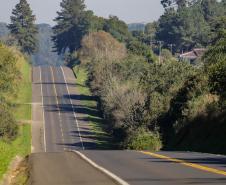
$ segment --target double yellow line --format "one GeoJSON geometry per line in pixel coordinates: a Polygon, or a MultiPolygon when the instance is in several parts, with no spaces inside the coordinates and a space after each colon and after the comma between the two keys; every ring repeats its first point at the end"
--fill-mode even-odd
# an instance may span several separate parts
{"type": "Polygon", "coordinates": [[[221,175],[226,176],[226,171],[220,170],[213,168],[211,168],[209,167],[196,164],[184,161],[184,160],[177,159],[162,155],[156,153],[141,151],[141,153],[157,158],[167,160],[173,162],[178,163],[182,165],[190,167],[204,171],[212,173],[221,175]]]}

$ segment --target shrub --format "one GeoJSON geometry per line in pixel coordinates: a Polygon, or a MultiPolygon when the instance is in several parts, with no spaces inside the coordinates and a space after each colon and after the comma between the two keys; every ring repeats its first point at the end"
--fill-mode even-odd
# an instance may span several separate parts
{"type": "Polygon", "coordinates": [[[111,36],[112,35],[103,31],[98,31],[100,32],[94,32],[87,35],[82,39],[81,45],[82,47],[79,53],[79,57],[82,62],[83,63],[95,61],[105,60],[105,62],[110,62],[115,60],[119,60],[125,58],[127,55],[127,53],[125,45],[119,42],[111,36]]]}
{"type": "Polygon", "coordinates": [[[157,59],[153,52],[149,46],[135,39],[133,39],[129,41],[127,45],[128,50],[133,54],[143,56],[145,57],[147,61],[151,63],[151,62],[155,62],[157,59]]]}
{"type": "Polygon", "coordinates": [[[15,93],[18,85],[18,82],[20,78],[20,73],[18,69],[17,59],[17,55],[13,49],[5,46],[0,43],[0,95],[4,95],[8,96],[10,94],[15,93]]]}
{"type": "Polygon", "coordinates": [[[142,110],[145,104],[145,99],[146,95],[139,89],[135,82],[133,84],[131,81],[125,82],[115,77],[114,77],[102,88],[101,97],[102,102],[103,100],[103,105],[106,113],[110,119],[110,122],[112,122],[114,127],[122,127],[126,129],[140,126],[143,114],[142,115],[142,110]],[[138,116],[138,112],[139,110],[139,114],[138,116]]]}
{"type": "Polygon", "coordinates": [[[16,122],[13,116],[12,111],[8,105],[11,103],[13,97],[17,95],[18,95],[17,90],[18,90],[19,82],[21,78],[21,74],[19,70],[19,68],[21,64],[20,63],[23,58],[22,54],[15,49],[11,47],[4,46],[3,44],[0,44],[0,138],[12,139],[16,136],[17,132],[17,127],[16,122]]]}
{"type": "Polygon", "coordinates": [[[18,126],[17,128],[16,122],[12,114],[8,108],[1,102],[0,109],[0,138],[11,139],[12,139],[16,136],[18,131],[18,126]]]}
{"type": "Polygon", "coordinates": [[[128,136],[124,143],[124,148],[126,148],[134,150],[146,150],[157,151],[161,149],[162,145],[160,136],[157,132],[153,132],[147,131],[147,130],[143,128],[139,128],[139,129],[135,131],[128,135],[128,136]]]}

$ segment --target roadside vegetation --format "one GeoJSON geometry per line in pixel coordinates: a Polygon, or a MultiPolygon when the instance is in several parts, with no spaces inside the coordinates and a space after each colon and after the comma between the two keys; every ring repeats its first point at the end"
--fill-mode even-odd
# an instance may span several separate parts
{"type": "Polygon", "coordinates": [[[88,72],[86,67],[82,66],[75,66],[73,69],[77,77],[76,82],[77,92],[81,95],[86,98],[80,100],[80,102],[81,106],[85,106],[89,108],[90,109],[95,110],[96,114],[97,115],[91,115],[87,114],[87,120],[89,124],[94,132],[92,136],[96,143],[96,149],[113,149],[117,147],[118,146],[114,145],[113,140],[111,136],[107,131],[107,125],[104,125],[104,120],[99,109],[99,106],[97,97],[93,95],[87,83],[88,81],[88,72]]]}
{"type": "Polygon", "coordinates": [[[69,66],[82,69],[86,73],[74,71],[80,80],[84,74],[89,76],[82,82],[89,87],[93,96],[97,97],[104,122],[103,124],[120,148],[135,149],[159,150],[160,148],[173,149],[193,150],[206,152],[225,153],[225,121],[225,84],[226,80],[225,57],[225,10],[226,4],[224,0],[220,2],[213,0],[199,0],[195,1],[183,0],[165,0],[161,1],[166,11],[158,21],[147,24],[143,30],[134,30],[130,32],[127,25],[121,20],[115,16],[111,16],[107,19],[95,16],[92,11],[86,11],[83,0],[62,2],[62,11],[56,19],[57,24],[53,29],[55,34],[53,38],[56,50],[60,54],[65,54],[69,66]],[[204,47],[208,50],[203,58],[198,58],[195,65],[178,60],[177,56],[182,52],[191,50],[198,47],[204,47]],[[75,17],[78,21],[72,21],[75,17]]]}
{"type": "MultiPolygon", "coordinates": [[[[10,164],[16,156],[23,158],[30,154],[31,146],[31,70],[31,66],[29,63],[29,56],[36,50],[36,40],[35,36],[37,32],[36,26],[34,24],[35,17],[32,12],[26,0],[20,0],[20,1],[13,10],[11,18],[11,22],[8,26],[10,34],[2,39],[0,43],[0,181],[6,172],[10,164]]],[[[21,184],[26,181],[26,176],[24,180],[20,180],[21,184]]]]}
{"type": "Polygon", "coordinates": [[[25,105],[23,104],[31,102],[31,85],[30,72],[31,68],[24,56],[18,51],[14,48],[6,47],[8,46],[0,45],[0,65],[2,68],[0,74],[1,90],[0,94],[1,98],[0,115],[0,165],[0,180],[3,176],[3,175],[7,170],[10,163],[15,156],[19,156],[24,157],[30,153],[31,143],[30,124],[23,123],[31,120],[31,105],[25,105]]]}

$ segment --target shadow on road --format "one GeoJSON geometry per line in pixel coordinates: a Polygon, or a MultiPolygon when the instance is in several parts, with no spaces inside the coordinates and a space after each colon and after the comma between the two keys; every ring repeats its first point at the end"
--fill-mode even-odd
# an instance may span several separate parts
{"type": "MultiPolygon", "coordinates": [[[[56,112],[60,111],[62,115],[63,114],[67,114],[66,117],[74,123],[75,119],[73,114],[75,111],[80,127],[80,132],[81,136],[84,141],[84,145],[86,149],[111,149],[116,147],[112,144],[109,145],[109,143],[112,143],[112,138],[107,134],[100,130],[106,129],[106,126],[105,126],[99,110],[94,106],[90,106],[84,105],[83,100],[84,102],[91,101],[97,101],[97,97],[94,96],[80,95],[73,94],[71,95],[66,95],[60,96],[57,97],[60,104],[48,104],[44,106],[45,112],[56,112]],[[75,104],[71,105],[71,101],[75,104]],[[86,126],[89,125],[89,127],[86,126]],[[85,126],[82,125],[87,125],[85,126]]],[[[79,135],[78,131],[71,131],[69,135],[73,137],[78,139],[79,135]]],[[[71,144],[66,143],[61,145],[70,146],[73,148],[79,146],[81,147],[81,143],[77,143],[71,144]]],[[[68,85],[77,86],[77,84],[55,83],[55,85],[59,84],[60,85],[68,85]]],[[[57,98],[55,97],[43,97],[46,98],[57,98]]],[[[42,83],[45,84],[51,84],[49,83],[42,83]]],[[[51,101],[54,102],[56,101],[51,101]]]]}

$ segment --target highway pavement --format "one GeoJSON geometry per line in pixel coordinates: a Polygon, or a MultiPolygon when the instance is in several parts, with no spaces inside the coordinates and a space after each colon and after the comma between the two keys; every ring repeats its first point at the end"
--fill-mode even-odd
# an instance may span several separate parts
{"type": "Polygon", "coordinates": [[[83,151],[82,153],[95,162],[101,166],[107,169],[121,178],[131,185],[181,185],[192,184],[201,185],[205,184],[218,185],[222,185],[226,184],[226,157],[209,154],[205,154],[186,152],[164,152],[152,153],[148,152],[145,154],[141,152],[135,151],[83,151]],[[178,159],[179,161],[175,160],[178,159]]]}
{"type": "Polygon", "coordinates": [[[52,66],[40,67],[33,67],[33,89],[33,105],[32,110],[33,114],[32,135],[32,154],[30,158],[31,172],[31,184],[39,185],[48,184],[105,184],[123,184],[140,185],[158,185],[203,184],[220,185],[226,184],[226,157],[218,155],[206,154],[187,152],[160,152],[156,153],[140,151],[119,151],[95,150],[95,141],[89,137],[93,133],[86,118],[89,114],[88,107],[82,106],[80,100],[82,95],[77,92],[76,87],[76,80],[71,69],[64,67],[56,67],[52,66]],[[115,175],[116,179],[109,176],[105,170],[111,174],[115,175]],[[88,160],[86,160],[80,155],[84,155],[88,160]]]}
{"type": "Polygon", "coordinates": [[[33,67],[33,111],[33,118],[32,137],[33,135],[32,144],[32,149],[33,153],[44,152],[59,152],[71,150],[81,150],[85,149],[85,147],[90,149],[95,148],[95,141],[86,136],[91,134],[91,132],[88,121],[84,118],[88,115],[85,114],[86,109],[79,104],[79,100],[80,96],[76,92],[75,85],[75,78],[73,73],[71,69],[64,67],[59,67],[47,66],[45,67],[33,67]]]}

